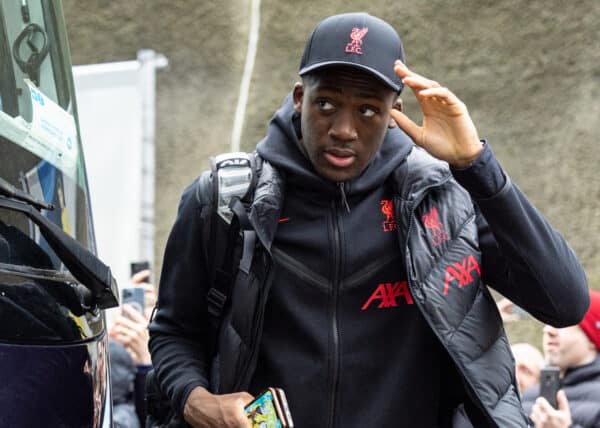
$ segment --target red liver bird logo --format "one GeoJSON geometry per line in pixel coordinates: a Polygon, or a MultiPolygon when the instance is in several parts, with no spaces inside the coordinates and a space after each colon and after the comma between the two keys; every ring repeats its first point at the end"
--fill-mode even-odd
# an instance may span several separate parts
{"type": "Polygon", "coordinates": [[[350,36],[352,41],[346,45],[345,52],[347,53],[362,54],[362,45],[364,36],[368,33],[368,27],[360,28],[356,28],[356,27],[352,29],[350,36]]]}
{"type": "Polygon", "coordinates": [[[383,228],[384,232],[389,232],[397,229],[394,212],[393,202],[390,198],[390,200],[381,200],[380,202],[381,208],[381,212],[385,215],[385,219],[383,222],[383,228]]]}
{"type": "Polygon", "coordinates": [[[423,214],[422,219],[423,223],[427,229],[431,231],[432,235],[431,239],[434,246],[439,246],[443,242],[449,240],[449,239],[443,225],[439,219],[439,215],[436,207],[432,207],[429,213],[423,214]]]}

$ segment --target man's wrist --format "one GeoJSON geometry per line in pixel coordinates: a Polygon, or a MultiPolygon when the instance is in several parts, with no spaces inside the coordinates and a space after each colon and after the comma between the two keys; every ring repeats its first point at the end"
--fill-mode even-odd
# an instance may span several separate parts
{"type": "Polygon", "coordinates": [[[460,159],[456,160],[450,164],[453,169],[459,170],[468,168],[478,159],[479,159],[484,149],[484,141],[479,140],[471,143],[472,153],[468,155],[466,155],[460,159]]]}
{"type": "Polygon", "coordinates": [[[213,395],[205,388],[201,386],[195,386],[191,391],[186,398],[183,409],[183,416],[185,420],[189,422],[194,419],[197,409],[196,403],[210,399],[213,395]]]}
{"type": "Polygon", "coordinates": [[[495,196],[505,185],[507,180],[502,169],[494,155],[488,143],[482,139],[482,150],[478,157],[466,168],[459,168],[451,167],[453,175],[458,182],[462,186],[476,199],[485,199],[495,196]]]}

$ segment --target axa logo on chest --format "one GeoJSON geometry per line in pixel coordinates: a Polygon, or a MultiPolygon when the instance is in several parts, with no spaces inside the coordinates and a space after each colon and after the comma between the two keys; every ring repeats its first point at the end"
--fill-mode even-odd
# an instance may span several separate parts
{"type": "Polygon", "coordinates": [[[372,302],[378,302],[377,309],[389,308],[398,306],[397,298],[403,298],[405,304],[413,305],[413,300],[408,289],[407,281],[399,281],[392,283],[380,283],[372,294],[364,304],[361,309],[363,311],[369,308],[372,302]]]}

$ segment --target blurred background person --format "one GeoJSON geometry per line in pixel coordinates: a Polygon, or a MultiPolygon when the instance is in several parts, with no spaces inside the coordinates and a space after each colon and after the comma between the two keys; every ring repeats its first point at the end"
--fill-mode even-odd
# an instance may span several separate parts
{"type": "Polygon", "coordinates": [[[146,374],[153,367],[148,349],[148,324],[157,299],[154,285],[149,282],[150,270],[144,270],[134,274],[131,278],[131,287],[143,289],[144,304],[141,312],[130,304],[122,303],[121,310],[109,328],[111,370],[113,387],[116,391],[113,399],[115,427],[134,428],[145,425],[146,407],[144,399],[146,374]]]}
{"type": "Polygon", "coordinates": [[[516,371],[516,375],[519,391],[522,393],[531,387],[539,383],[540,377],[540,371],[544,365],[544,358],[541,352],[534,346],[528,343],[515,343],[511,348],[515,361],[516,371]]]}
{"type": "Polygon", "coordinates": [[[113,424],[114,428],[137,428],[141,426],[139,418],[136,410],[134,397],[135,387],[136,368],[130,355],[123,346],[110,337],[109,339],[109,347],[111,379],[113,411],[113,424]]]}
{"type": "Polygon", "coordinates": [[[522,320],[531,318],[530,314],[507,298],[504,297],[496,302],[497,306],[504,323],[522,320]]]}
{"type": "Polygon", "coordinates": [[[598,353],[600,346],[600,292],[590,291],[591,302],[590,307],[584,318],[578,325],[559,329],[546,325],[543,331],[543,346],[546,362],[550,365],[556,366],[560,369],[561,383],[561,389],[557,395],[558,409],[554,409],[544,397],[539,397],[539,386],[530,388],[523,394],[523,408],[528,412],[536,428],[595,428],[600,427],[600,357],[598,353]]]}

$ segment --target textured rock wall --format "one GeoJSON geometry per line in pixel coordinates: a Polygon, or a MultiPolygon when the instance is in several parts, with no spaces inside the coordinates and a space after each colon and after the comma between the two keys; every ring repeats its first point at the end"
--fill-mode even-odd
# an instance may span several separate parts
{"type": "MultiPolygon", "coordinates": [[[[359,1],[349,0],[342,2],[262,0],[260,41],[243,137],[243,149],[250,150],[263,135],[268,120],[293,85],[304,41],[318,20],[332,13],[365,10],[391,21],[403,38],[409,66],[445,84],[467,103],[481,136],[489,140],[505,169],[570,242],[580,256],[593,286],[600,289],[600,179],[596,168],[600,161],[598,140],[600,133],[600,1],[590,0],[571,2],[552,0],[359,1]]],[[[208,156],[227,151],[246,50],[250,11],[250,0],[207,1],[187,0],[165,0],[93,1],[63,0],[74,64],[134,59],[138,49],[151,48],[168,56],[171,68],[158,74],[157,116],[156,249],[158,266],[182,188],[208,166],[208,156]]],[[[403,94],[409,116],[419,120],[419,113],[411,92],[403,94]]]]}

